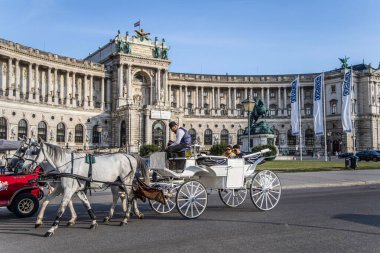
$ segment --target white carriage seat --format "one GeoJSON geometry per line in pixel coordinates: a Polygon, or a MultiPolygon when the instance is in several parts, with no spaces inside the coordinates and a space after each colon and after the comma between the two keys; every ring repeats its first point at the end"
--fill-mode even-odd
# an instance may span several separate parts
{"type": "Polygon", "coordinates": [[[166,168],[166,152],[156,152],[150,155],[149,163],[149,165],[148,167],[153,170],[162,170],[166,168]]]}
{"type": "Polygon", "coordinates": [[[199,156],[196,161],[198,165],[203,165],[208,167],[215,166],[220,166],[227,165],[227,162],[228,158],[220,156],[199,156]]]}

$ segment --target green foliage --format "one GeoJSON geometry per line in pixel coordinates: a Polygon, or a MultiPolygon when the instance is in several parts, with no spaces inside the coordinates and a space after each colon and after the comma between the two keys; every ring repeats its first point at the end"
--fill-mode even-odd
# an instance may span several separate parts
{"type": "Polygon", "coordinates": [[[224,143],[220,143],[218,144],[214,144],[210,149],[210,154],[213,155],[220,156],[224,154],[225,153],[225,149],[228,144],[224,143]]]}
{"type": "MultiPolygon", "coordinates": [[[[253,153],[261,151],[261,150],[269,148],[272,151],[267,153],[266,154],[265,152],[264,157],[276,156],[278,154],[278,150],[276,146],[274,145],[269,144],[265,145],[259,146],[252,148],[252,151],[253,153]]],[[[272,160],[271,158],[270,160],[272,160]]],[[[273,158],[274,160],[274,157],[273,158]]]]}
{"type": "Polygon", "coordinates": [[[146,156],[158,151],[162,150],[161,149],[159,146],[152,144],[145,144],[147,145],[142,145],[140,148],[139,152],[140,156],[146,156]]]}

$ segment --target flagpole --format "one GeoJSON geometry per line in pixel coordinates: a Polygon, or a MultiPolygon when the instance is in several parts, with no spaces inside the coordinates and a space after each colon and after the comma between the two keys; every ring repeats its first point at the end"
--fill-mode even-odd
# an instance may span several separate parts
{"type": "Polygon", "coordinates": [[[325,159],[326,163],[328,161],[327,152],[327,140],[326,135],[327,131],[326,126],[326,95],[325,88],[324,75],[324,71],[322,74],[322,83],[323,101],[323,110],[324,128],[324,147],[325,159]]]}
{"type": "Polygon", "coordinates": [[[302,117],[301,112],[301,96],[300,89],[301,91],[300,83],[299,74],[297,78],[298,80],[298,100],[299,120],[300,132],[299,136],[300,146],[300,158],[301,162],[303,159],[302,155],[303,151],[302,144],[302,125],[301,121],[302,117]]]}
{"type": "MultiPolygon", "coordinates": [[[[355,156],[356,152],[356,139],[355,122],[355,105],[354,103],[352,110],[352,115],[353,139],[353,153],[355,156]]],[[[353,98],[352,93],[353,95],[353,84],[354,86],[353,80],[353,76],[352,65],[351,68],[351,76],[350,80],[351,84],[351,98],[350,102],[352,107],[352,102],[353,98]]]]}

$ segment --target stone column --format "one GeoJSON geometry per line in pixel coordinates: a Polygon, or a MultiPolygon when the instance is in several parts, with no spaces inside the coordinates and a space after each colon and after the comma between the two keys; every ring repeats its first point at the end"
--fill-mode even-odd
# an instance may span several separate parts
{"type": "Polygon", "coordinates": [[[129,64],[127,66],[127,104],[132,104],[133,100],[132,93],[132,78],[133,80],[132,73],[132,66],[133,65],[129,64]]]}
{"type": "MultiPolygon", "coordinates": [[[[79,106],[82,106],[82,95],[83,89],[79,89],[77,91],[76,78],[76,74],[77,73],[73,72],[72,81],[72,107],[77,107],[79,101],[79,106]],[[78,93],[78,98],[77,100],[76,93],[78,93]]],[[[83,88],[83,84],[82,87],[83,88]]]]}
{"type": "Polygon", "coordinates": [[[48,99],[47,103],[50,104],[52,104],[52,82],[51,73],[51,69],[52,68],[48,67],[48,79],[47,83],[48,91],[48,99]]]}
{"type": "Polygon", "coordinates": [[[35,79],[35,101],[36,103],[40,103],[40,96],[41,92],[40,87],[40,79],[39,66],[40,65],[36,64],[35,69],[36,74],[35,79]]]}
{"type": "Polygon", "coordinates": [[[88,109],[88,101],[87,86],[87,78],[88,78],[87,74],[84,75],[83,90],[83,107],[84,109],[88,109]]]}
{"type": "Polygon", "coordinates": [[[122,64],[120,64],[118,68],[118,102],[117,106],[119,107],[123,105],[124,105],[124,88],[123,79],[124,65],[122,64]]]}
{"type": "Polygon", "coordinates": [[[12,58],[9,58],[8,61],[8,67],[7,82],[8,96],[9,98],[13,98],[14,96],[12,85],[12,58]]]}
{"type": "Polygon", "coordinates": [[[92,109],[94,108],[93,93],[94,86],[93,83],[93,75],[91,75],[90,78],[89,94],[89,108],[92,109]]]}
{"type": "Polygon", "coordinates": [[[231,89],[229,86],[228,91],[228,103],[227,107],[228,105],[228,110],[232,109],[232,105],[231,100],[232,100],[231,93],[231,89]]]}
{"type": "Polygon", "coordinates": [[[107,97],[106,106],[107,110],[110,110],[111,108],[111,79],[109,78],[107,78],[107,97]]]}
{"type": "Polygon", "coordinates": [[[16,100],[20,100],[20,70],[19,61],[17,58],[15,61],[15,83],[16,97],[15,95],[16,100]]]}
{"type": "Polygon", "coordinates": [[[301,89],[301,100],[300,98],[301,106],[301,115],[303,116],[305,115],[304,106],[304,87],[300,87],[301,89]]]}
{"type": "Polygon", "coordinates": [[[33,94],[32,90],[33,86],[32,81],[32,63],[29,63],[28,68],[28,102],[33,102],[33,94]]]}
{"type": "Polygon", "coordinates": [[[248,98],[248,88],[245,88],[245,98],[244,99],[248,98]]]}
{"type": "Polygon", "coordinates": [[[104,81],[104,77],[101,77],[100,92],[100,109],[103,110],[104,110],[104,96],[105,86],[104,88],[105,83],[104,81]]]}
{"type": "Polygon", "coordinates": [[[154,103],[153,99],[154,94],[153,90],[154,92],[153,87],[153,81],[152,79],[150,86],[150,99],[149,104],[152,105],[153,105],[153,101],[154,103]]]}
{"type": "Polygon", "coordinates": [[[62,106],[64,103],[67,107],[68,106],[70,105],[69,90],[69,71],[66,71],[65,80],[60,86],[60,99],[62,106]],[[66,87],[66,89],[64,89],[64,88],[64,83],[66,87]],[[66,90],[66,92],[64,95],[64,90],[66,90]],[[64,98],[66,98],[66,101],[64,101],[64,98]]]}
{"type": "Polygon", "coordinates": [[[57,105],[58,105],[59,101],[58,100],[58,93],[61,93],[59,92],[58,83],[58,71],[55,67],[54,74],[54,104],[57,105]]]}
{"type": "Polygon", "coordinates": [[[183,108],[183,98],[182,85],[180,85],[179,88],[179,107],[182,108],[183,108]]]}
{"type": "Polygon", "coordinates": [[[217,90],[217,94],[216,107],[219,111],[220,107],[220,87],[218,87],[217,90]]]}
{"type": "Polygon", "coordinates": [[[283,96],[284,102],[284,116],[287,116],[288,112],[287,111],[287,90],[285,86],[284,88],[284,98],[283,96]]]}
{"type": "Polygon", "coordinates": [[[156,73],[156,104],[159,104],[161,100],[160,96],[161,94],[160,95],[161,87],[161,76],[160,78],[161,73],[161,69],[157,68],[156,73]]]}
{"type": "Polygon", "coordinates": [[[168,96],[168,101],[169,105],[167,106],[171,107],[172,100],[171,93],[171,85],[168,84],[167,86],[168,88],[168,92],[167,90],[168,96]]]}
{"type": "Polygon", "coordinates": [[[202,85],[201,90],[201,103],[200,108],[203,108],[204,110],[204,88],[202,85]]]}
{"type": "MultiPolygon", "coordinates": [[[[163,71],[164,71],[163,76],[163,82],[165,94],[165,102],[166,104],[168,100],[169,101],[171,93],[170,93],[168,81],[168,72],[165,68],[163,71]]],[[[170,102],[169,105],[170,107],[170,102]]]]}
{"type": "MultiPolygon", "coordinates": [[[[45,81],[41,78],[41,91],[42,103],[45,103],[46,93],[46,78],[45,81]]],[[[43,72],[42,73],[45,77],[45,73],[43,72]]]]}
{"type": "Polygon", "coordinates": [[[6,86],[3,80],[3,64],[0,60],[0,81],[1,87],[0,85],[1,96],[5,96],[5,92],[6,86]]]}
{"type": "Polygon", "coordinates": [[[184,108],[188,108],[188,104],[187,106],[188,102],[188,92],[187,85],[185,86],[184,99],[184,108]]]}
{"type": "Polygon", "coordinates": [[[270,105],[270,88],[267,88],[266,100],[267,104],[266,105],[268,109],[270,105]]]}
{"type": "Polygon", "coordinates": [[[199,90],[197,85],[196,88],[195,95],[196,93],[195,98],[195,109],[199,108],[199,90]]]}
{"type": "Polygon", "coordinates": [[[216,88],[212,87],[212,107],[210,108],[215,109],[216,108],[215,101],[215,89],[216,88]]]}
{"type": "Polygon", "coordinates": [[[26,75],[28,75],[27,73],[25,76],[25,70],[24,72],[25,67],[22,67],[21,70],[22,76],[21,74],[22,78],[22,79],[20,83],[22,84],[22,89],[23,99],[26,100],[27,88],[28,78],[27,80],[26,75]],[[24,80],[25,78],[25,82],[24,80]]]}
{"type": "Polygon", "coordinates": [[[281,113],[283,108],[281,104],[281,87],[278,87],[278,116],[280,116],[283,114],[281,113]]]}
{"type": "Polygon", "coordinates": [[[233,100],[232,109],[235,110],[236,110],[236,90],[237,92],[236,88],[233,88],[233,100]]]}
{"type": "Polygon", "coordinates": [[[250,90],[249,94],[250,92],[250,98],[253,99],[253,88],[248,89],[250,90]]]}
{"type": "Polygon", "coordinates": [[[267,105],[265,99],[264,90],[263,86],[261,89],[261,98],[263,102],[265,105],[266,107],[267,105]]]}

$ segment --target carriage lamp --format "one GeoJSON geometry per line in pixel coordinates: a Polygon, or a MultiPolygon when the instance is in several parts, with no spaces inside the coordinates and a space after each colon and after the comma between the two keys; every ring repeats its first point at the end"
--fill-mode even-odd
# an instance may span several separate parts
{"type": "Polygon", "coordinates": [[[250,112],[252,112],[254,110],[256,102],[254,100],[250,99],[250,96],[248,96],[248,98],[242,101],[241,104],[243,105],[244,109],[244,110],[248,112],[248,152],[252,151],[251,150],[250,143],[251,145],[250,136],[250,112]]]}
{"type": "Polygon", "coordinates": [[[100,133],[104,130],[103,129],[102,127],[98,125],[96,128],[96,130],[99,134],[100,133]]]}

